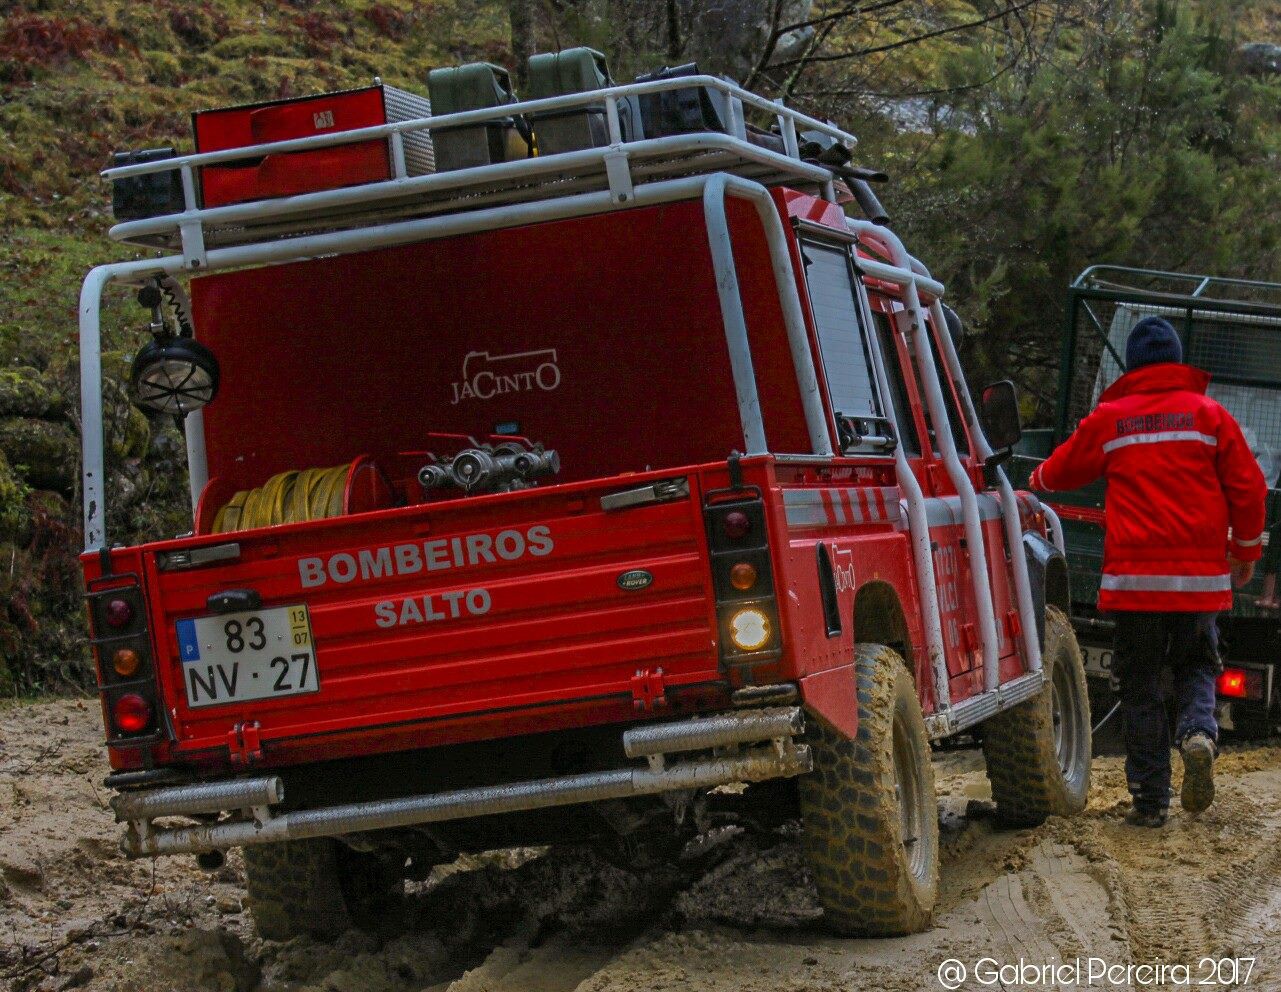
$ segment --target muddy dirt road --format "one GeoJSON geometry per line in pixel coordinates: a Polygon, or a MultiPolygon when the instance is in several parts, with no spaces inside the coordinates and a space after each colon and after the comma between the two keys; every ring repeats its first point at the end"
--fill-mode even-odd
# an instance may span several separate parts
{"type": "MultiPolygon", "coordinates": [[[[0,977],[13,989],[64,992],[78,988],[119,992],[309,990],[344,992],[638,992],[642,990],[938,990],[937,968],[950,957],[972,965],[965,988],[1074,988],[1069,975],[1022,985],[975,978],[972,964],[982,958],[1039,965],[1095,956],[1114,964],[1161,962],[1196,966],[1204,955],[1257,958],[1247,988],[1281,991],[1281,745],[1231,748],[1220,762],[1220,801],[1196,820],[1178,812],[1162,834],[1124,827],[1124,784],[1117,758],[1096,761],[1094,793],[1086,816],[1029,831],[997,832],[986,815],[987,784],[976,751],[956,751],[938,757],[944,846],[942,906],[933,932],[895,941],[841,941],[826,934],[793,836],[733,834],[698,865],[636,878],[581,850],[519,851],[459,862],[412,889],[409,928],[393,936],[351,932],[335,943],[259,941],[246,912],[239,859],[210,875],[186,858],[135,864],[121,858],[105,791],[96,702],[66,702],[0,707],[0,977]]],[[[1096,982],[1095,988],[1180,988],[1178,972],[1166,972],[1171,981],[1096,982]]]]}

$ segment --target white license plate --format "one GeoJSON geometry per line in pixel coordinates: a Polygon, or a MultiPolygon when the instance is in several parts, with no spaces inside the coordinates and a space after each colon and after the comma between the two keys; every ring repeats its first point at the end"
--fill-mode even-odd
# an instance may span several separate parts
{"type": "Polygon", "coordinates": [[[1113,663],[1113,649],[1083,645],[1082,650],[1085,670],[1088,675],[1111,677],[1113,663]]]}
{"type": "Polygon", "coordinates": [[[188,703],[192,708],[315,692],[320,688],[307,606],[293,605],[255,611],[179,620],[176,626],[188,703]]]}

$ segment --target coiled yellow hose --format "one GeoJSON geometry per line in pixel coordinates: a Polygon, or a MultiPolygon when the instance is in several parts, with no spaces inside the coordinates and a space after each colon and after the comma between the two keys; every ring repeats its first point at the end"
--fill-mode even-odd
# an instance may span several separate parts
{"type": "Polygon", "coordinates": [[[264,485],[251,490],[237,492],[217,513],[212,528],[212,533],[222,533],[268,526],[327,518],[342,515],[346,482],[352,465],[343,464],[330,468],[283,472],[271,477],[264,485]]]}

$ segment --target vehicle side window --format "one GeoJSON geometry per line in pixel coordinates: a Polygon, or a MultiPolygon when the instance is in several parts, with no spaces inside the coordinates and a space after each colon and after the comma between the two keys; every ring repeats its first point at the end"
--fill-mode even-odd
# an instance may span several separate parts
{"type": "Polygon", "coordinates": [[[891,398],[894,408],[893,418],[898,426],[899,438],[905,452],[910,455],[920,455],[920,441],[907,390],[906,379],[900,363],[891,322],[886,314],[873,310],[872,315],[890,388],[891,398]]]}
{"type": "Polygon", "coordinates": [[[808,286],[830,398],[835,412],[852,417],[884,417],[874,378],[868,346],[861,324],[851,259],[846,246],[806,240],[802,246],[805,260],[808,286]]]}
{"type": "MultiPolygon", "coordinates": [[[[935,339],[931,333],[928,338],[935,367],[938,373],[940,387],[953,438],[959,454],[963,456],[969,454],[969,446],[964,427],[960,419],[954,394],[935,339]]],[[[925,398],[924,375],[914,347],[909,347],[912,370],[922,401],[922,414],[931,451],[936,455],[940,454],[935,425],[928,403],[925,398]]]]}
{"type": "MultiPolygon", "coordinates": [[[[946,411],[949,419],[955,445],[959,454],[966,457],[970,451],[968,437],[958,408],[952,383],[942,359],[935,337],[931,335],[929,339],[935,365],[938,373],[946,411]]],[[[941,333],[947,333],[946,327],[941,333]]]]}

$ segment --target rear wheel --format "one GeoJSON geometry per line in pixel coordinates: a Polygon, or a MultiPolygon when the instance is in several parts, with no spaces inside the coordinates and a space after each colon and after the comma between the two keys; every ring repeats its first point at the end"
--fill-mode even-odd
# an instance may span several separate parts
{"type": "Polygon", "coordinates": [[[349,928],[380,929],[396,924],[403,908],[404,882],[404,860],[380,853],[356,852],[336,840],[322,838],[249,846],[243,850],[250,907],[259,934],[266,939],[285,940],[304,934],[331,939],[349,928]]]}
{"type": "Polygon", "coordinates": [[[859,645],[855,668],[859,723],[856,737],[851,739],[811,712],[807,737],[814,760],[814,771],[799,780],[803,846],[829,926],[843,935],[894,936],[923,931],[930,923],[938,888],[938,823],[933,770],[928,738],[913,679],[899,654],[881,645],[859,645]]]}
{"type": "Polygon", "coordinates": [[[1068,816],[1081,812],[1087,803],[1090,783],[1092,750],[1089,694],[1080,650],[1068,618],[1054,606],[1047,608],[1045,642],[1042,661],[1046,684],[1036,696],[983,723],[982,746],[999,821],[1011,826],[1036,826],[1052,815],[1068,816]]]}

